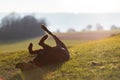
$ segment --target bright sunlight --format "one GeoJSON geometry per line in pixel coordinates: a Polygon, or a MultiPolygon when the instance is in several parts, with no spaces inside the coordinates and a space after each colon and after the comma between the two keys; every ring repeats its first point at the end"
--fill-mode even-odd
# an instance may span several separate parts
{"type": "Polygon", "coordinates": [[[0,12],[65,12],[69,13],[67,12],[76,13],[111,13],[120,12],[120,4],[119,6],[120,0],[22,0],[18,1],[14,0],[1,0],[0,5],[0,12]]]}

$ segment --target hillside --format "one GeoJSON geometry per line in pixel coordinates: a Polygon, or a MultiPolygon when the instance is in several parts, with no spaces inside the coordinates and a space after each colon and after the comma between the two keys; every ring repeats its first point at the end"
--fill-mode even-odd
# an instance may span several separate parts
{"type": "Polygon", "coordinates": [[[119,33],[119,29],[117,32],[117,30],[115,31],[92,31],[78,32],[65,33],[61,33],[59,34],[58,32],[57,37],[58,35],[60,39],[61,38],[63,40],[85,40],[83,41],[97,40],[107,38],[109,37],[113,34],[115,34],[119,33]]]}
{"type": "MultiPolygon", "coordinates": [[[[40,76],[40,79],[47,80],[119,80],[120,78],[120,40],[120,35],[116,35],[118,36],[110,37],[105,39],[93,41],[91,41],[83,43],[77,43],[77,44],[73,41],[72,45],[68,47],[71,54],[71,58],[70,61],[67,62],[62,65],[52,66],[47,66],[43,68],[42,68],[37,71],[31,73],[29,73],[33,75],[32,77],[40,76]]],[[[1,53],[0,56],[0,76],[5,78],[7,80],[21,80],[19,75],[21,75],[21,73],[19,69],[15,69],[15,64],[19,62],[31,60],[34,57],[27,54],[29,53],[26,51],[15,51],[17,52],[12,52],[8,54],[5,54],[1,53]]],[[[70,43],[72,42],[67,42],[70,43]]],[[[67,43],[66,41],[65,43],[67,43]]],[[[32,80],[32,78],[30,79],[32,80]]]]}
{"type": "MultiPolygon", "coordinates": [[[[120,31],[95,31],[91,32],[80,32],[66,33],[55,33],[59,38],[65,42],[67,46],[71,46],[77,44],[83,43],[84,42],[97,40],[107,38],[111,36],[113,34],[115,34],[119,32],[120,31]]],[[[7,52],[22,51],[26,51],[29,44],[31,42],[35,45],[35,49],[38,48],[39,48],[38,43],[41,37],[37,37],[37,38],[30,39],[17,42],[11,41],[5,42],[7,41],[3,42],[0,42],[0,53],[7,52]]],[[[54,41],[51,37],[51,35],[47,41],[46,39],[46,43],[52,45],[52,46],[56,44],[52,41],[54,41]]]]}

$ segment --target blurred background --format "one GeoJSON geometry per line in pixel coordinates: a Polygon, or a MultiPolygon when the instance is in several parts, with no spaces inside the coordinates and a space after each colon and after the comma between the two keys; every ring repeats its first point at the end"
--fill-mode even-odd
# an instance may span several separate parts
{"type": "Polygon", "coordinates": [[[45,24],[52,32],[65,32],[77,32],[94,31],[98,31],[102,30],[106,31],[113,30],[119,30],[120,28],[120,4],[119,6],[120,1],[118,0],[22,0],[18,1],[14,0],[0,0],[0,40],[15,39],[29,38],[38,36],[44,34],[44,32],[40,29],[39,28],[41,24],[45,24]]]}
{"type": "MultiPolygon", "coordinates": [[[[0,0],[0,80],[38,80],[38,78],[41,80],[120,80],[120,24],[120,0],[0,0]],[[41,23],[42,24],[46,25],[48,29],[54,33],[58,38],[64,42],[70,52],[71,57],[70,61],[57,68],[51,65],[45,68],[39,68],[42,70],[33,72],[28,72],[28,79],[20,79],[25,77],[24,72],[22,77],[21,70],[15,68],[16,63],[32,61],[36,56],[29,54],[28,49],[29,43],[33,43],[34,47],[33,50],[41,49],[42,47],[38,44],[41,38],[45,33],[40,27],[41,23]]],[[[51,46],[56,46],[55,41],[50,37],[44,42],[51,46]]],[[[28,68],[29,70],[29,66],[25,66],[24,70],[28,68]]],[[[24,68],[24,64],[23,67],[24,68]]]]}

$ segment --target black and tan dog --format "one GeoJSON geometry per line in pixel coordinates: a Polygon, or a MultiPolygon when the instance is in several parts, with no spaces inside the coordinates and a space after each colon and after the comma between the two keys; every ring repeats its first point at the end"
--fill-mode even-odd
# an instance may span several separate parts
{"type": "Polygon", "coordinates": [[[64,62],[70,59],[70,57],[69,52],[67,48],[61,40],[60,40],[53,34],[43,25],[41,25],[41,28],[45,31],[50,35],[52,36],[56,43],[56,46],[54,47],[52,47],[44,43],[45,40],[47,39],[48,35],[42,36],[44,37],[40,40],[39,45],[43,47],[43,49],[35,50],[33,52],[32,46],[33,48],[33,44],[31,42],[28,48],[30,54],[37,54],[37,55],[33,61],[34,64],[40,67],[41,66],[47,65],[50,64],[54,64],[62,62],[64,62]]]}
{"type": "Polygon", "coordinates": [[[48,33],[48,34],[52,36],[56,43],[56,46],[54,47],[52,47],[44,43],[44,42],[48,37],[48,35],[43,36],[39,43],[39,45],[43,47],[43,49],[33,50],[33,45],[31,42],[28,47],[29,53],[33,55],[34,54],[36,54],[36,57],[32,60],[34,61],[31,61],[28,63],[23,62],[23,65],[22,63],[18,63],[16,66],[16,68],[20,68],[22,70],[26,69],[27,70],[26,68],[28,68],[28,71],[31,67],[32,69],[31,63],[39,67],[51,64],[61,63],[69,60],[70,58],[69,52],[67,48],[61,40],[53,34],[52,35],[52,31],[51,33],[44,25],[41,25],[41,28],[48,33]]]}

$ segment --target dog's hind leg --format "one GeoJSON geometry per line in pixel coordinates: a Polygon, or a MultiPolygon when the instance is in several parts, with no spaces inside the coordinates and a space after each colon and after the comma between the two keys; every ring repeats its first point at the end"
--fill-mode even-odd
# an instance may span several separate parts
{"type": "Polygon", "coordinates": [[[51,47],[43,42],[48,38],[48,35],[44,35],[46,36],[43,36],[41,40],[39,41],[39,45],[43,47],[45,49],[49,48],[51,47]]]}

